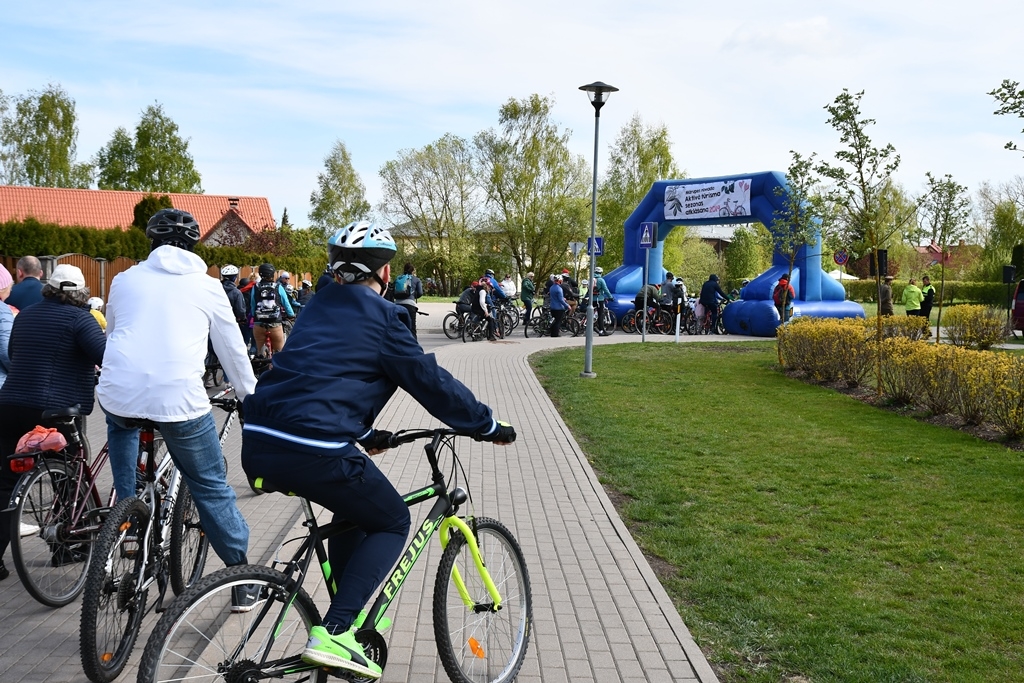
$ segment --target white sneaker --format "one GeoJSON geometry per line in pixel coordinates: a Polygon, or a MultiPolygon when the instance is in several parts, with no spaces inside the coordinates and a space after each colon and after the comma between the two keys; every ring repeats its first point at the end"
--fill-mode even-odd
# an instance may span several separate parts
{"type": "Polygon", "coordinates": [[[32,536],[38,534],[40,530],[39,526],[22,522],[20,525],[20,529],[19,534],[21,538],[32,536]]]}

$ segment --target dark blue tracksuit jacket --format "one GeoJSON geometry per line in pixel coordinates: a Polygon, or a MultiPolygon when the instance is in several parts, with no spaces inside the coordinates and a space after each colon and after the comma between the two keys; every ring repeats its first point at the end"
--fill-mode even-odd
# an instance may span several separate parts
{"type": "Polygon", "coordinates": [[[273,356],[273,368],[260,378],[255,393],[245,399],[246,430],[292,442],[288,446],[307,452],[338,452],[370,433],[374,420],[399,386],[406,391],[435,417],[455,429],[470,434],[487,434],[496,427],[489,408],[475,399],[471,391],[438,364],[433,354],[425,354],[408,328],[406,308],[387,301],[367,286],[330,284],[316,294],[298,319],[284,349],[273,356]]]}

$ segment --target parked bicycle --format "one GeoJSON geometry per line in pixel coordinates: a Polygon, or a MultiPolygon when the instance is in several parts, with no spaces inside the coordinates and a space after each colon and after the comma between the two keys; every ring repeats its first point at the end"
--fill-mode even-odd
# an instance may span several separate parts
{"type": "Polygon", "coordinates": [[[80,429],[79,405],[68,408],[44,412],[41,420],[44,425],[56,427],[66,437],[68,444],[63,450],[16,454],[7,460],[13,472],[24,472],[16,485],[10,502],[11,544],[13,564],[25,588],[34,599],[49,607],[60,607],[73,602],[85,587],[87,570],[93,551],[93,542],[116,499],[113,486],[105,499],[100,496],[99,479],[109,460],[106,444],[93,462],[87,438],[80,429]]]}
{"type": "MultiPolygon", "coordinates": [[[[157,600],[149,608],[162,613],[168,586],[177,596],[198,581],[205,566],[209,544],[190,493],[158,435],[156,424],[148,420],[132,420],[140,426],[140,446],[143,452],[137,477],[142,488],[137,496],[119,501],[109,513],[93,546],[93,559],[88,570],[81,615],[80,648],[83,670],[93,683],[109,683],[122,672],[134,647],[147,606],[148,590],[155,585],[158,591],[157,600]]],[[[220,432],[221,444],[225,440],[238,407],[234,397],[214,396],[210,403],[227,411],[228,416],[220,432]]]]}
{"type": "MultiPolygon", "coordinates": [[[[462,339],[462,332],[468,313],[462,312],[457,311],[446,314],[442,321],[442,327],[445,334],[449,339],[462,339]]],[[[458,301],[452,303],[458,304],[458,301]]]]}
{"type": "MultiPolygon", "coordinates": [[[[549,307],[545,306],[536,309],[530,324],[525,327],[524,332],[526,337],[541,337],[550,336],[554,318],[549,307]]],[[[564,318],[559,332],[575,337],[580,333],[581,329],[578,320],[567,312],[564,318]]]]}
{"type": "MultiPolygon", "coordinates": [[[[486,517],[458,516],[459,508],[473,499],[458,483],[458,473],[463,472],[454,443],[458,433],[449,429],[402,431],[392,435],[389,447],[429,438],[424,450],[432,472],[431,483],[403,496],[409,507],[431,499],[436,500],[392,574],[370,608],[358,615],[356,640],[383,670],[387,662],[388,646],[380,632],[389,621],[385,616],[431,536],[437,531],[443,550],[434,583],[432,616],[435,641],[443,667],[453,682],[506,683],[515,679],[525,659],[532,628],[532,598],[530,582],[522,550],[512,533],[500,522],[486,517]],[[438,460],[449,453],[453,482],[447,482],[438,460]]],[[[324,541],[352,527],[343,521],[320,526],[308,500],[299,498],[308,535],[287,541],[300,544],[289,560],[275,560],[271,566],[231,566],[210,575],[177,599],[160,619],[145,648],[137,681],[151,683],[213,678],[233,682],[279,680],[324,682],[330,674],[350,680],[367,680],[331,668],[305,663],[300,658],[311,628],[322,620],[303,584],[319,568],[332,598],[336,590],[324,541]],[[244,585],[261,587],[258,607],[246,614],[231,613],[232,588],[244,585]]],[[[265,489],[274,490],[273,482],[261,481],[265,489]]]]}

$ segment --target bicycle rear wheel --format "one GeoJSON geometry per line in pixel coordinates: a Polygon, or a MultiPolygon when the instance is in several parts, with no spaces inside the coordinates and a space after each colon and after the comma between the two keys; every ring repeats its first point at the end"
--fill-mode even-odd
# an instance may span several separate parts
{"type": "Polygon", "coordinates": [[[449,312],[444,318],[442,322],[443,331],[447,338],[454,340],[460,338],[461,334],[461,325],[459,317],[455,312],[449,312]]]}
{"type": "Polygon", "coordinates": [[[252,681],[268,679],[291,681],[326,681],[327,675],[324,670],[303,663],[299,658],[306,644],[312,626],[320,624],[321,618],[309,595],[301,587],[293,596],[294,582],[278,571],[268,567],[251,565],[225,568],[204,578],[173,602],[161,618],[146,643],[139,669],[138,683],[149,683],[193,680],[228,681],[252,681]],[[250,612],[232,613],[232,588],[247,584],[261,585],[260,601],[250,612]]]}
{"type": "Polygon", "coordinates": [[[625,333],[632,334],[637,332],[636,311],[631,311],[624,315],[621,324],[622,329],[625,333]]]}
{"type": "Polygon", "coordinates": [[[145,610],[147,591],[138,590],[139,570],[143,555],[141,546],[149,516],[148,508],[138,498],[132,497],[121,501],[111,511],[94,545],[94,562],[90,563],[82,605],[80,639],[80,649],[83,668],[89,679],[95,683],[108,683],[116,678],[123,670],[133,649],[145,610]]]}
{"type": "Polygon", "coordinates": [[[502,598],[500,609],[496,611],[464,537],[458,533],[453,534],[442,556],[435,581],[433,601],[433,620],[436,643],[442,664],[453,683],[504,683],[514,680],[524,662],[532,626],[532,600],[530,582],[522,551],[515,538],[501,523],[488,517],[467,521],[473,529],[482,560],[502,598]],[[458,570],[473,605],[467,608],[453,579],[453,569],[458,570]]]}
{"type": "Polygon", "coordinates": [[[93,547],[93,536],[73,533],[72,519],[76,506],[80,514],[76,527],[80,528],[94,522],[95,503],[87,493],[90,481],[76,482],[77,474],[63,457],[44,458],[19,482],[24,484],[23,492],[14,513],[10,515],[10,533],[13,564],[28,593],[39,602],[50,607],[61,607],[73,601],[85,587],[86,572],[93,547]]]}
{"type": "Polygon", "coordinates": [[[198,581],[202,576],[209,548],[209,541],[201,526],[198,512],[188,486],[182,480],[172,514],[170,548],[170,572],[171,586],[175,595],[179,595],[198,581]]]}

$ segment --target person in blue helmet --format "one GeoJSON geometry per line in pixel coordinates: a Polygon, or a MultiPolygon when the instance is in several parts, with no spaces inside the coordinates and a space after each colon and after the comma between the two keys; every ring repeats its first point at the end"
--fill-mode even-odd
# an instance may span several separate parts
{"type": "Polygon", "coordinates": [[[407,308],[384,299],[397,246],[387,229],[361,220],[336,231],[327,242],[334,282],[319,289],[296,323],[287,345],[273,357],[273,368],[262,375],[255,392],[244,401],[242,467],[251,479],[262,478],[272,489],[291,492],[307,498],[356,525],[352,531],[329,538],[328,551],[338,590],[321,624],[312,627],[303,660],[373,679],[381,677],[381,668],[369,658],[354,636],[362,621],[361,611],[401,554],[410,528],[410,516],[406,502],[368,456],[383,453],[391,433],[372,426],[377,416],[398,388],[404,389],[441,422],[479,439],[507,445],[516,439],[513,426],[494,420],[490,408],[477,400],[470,390],[437,364],[434,354],[424,354],[409,328],[407,308]]]}

